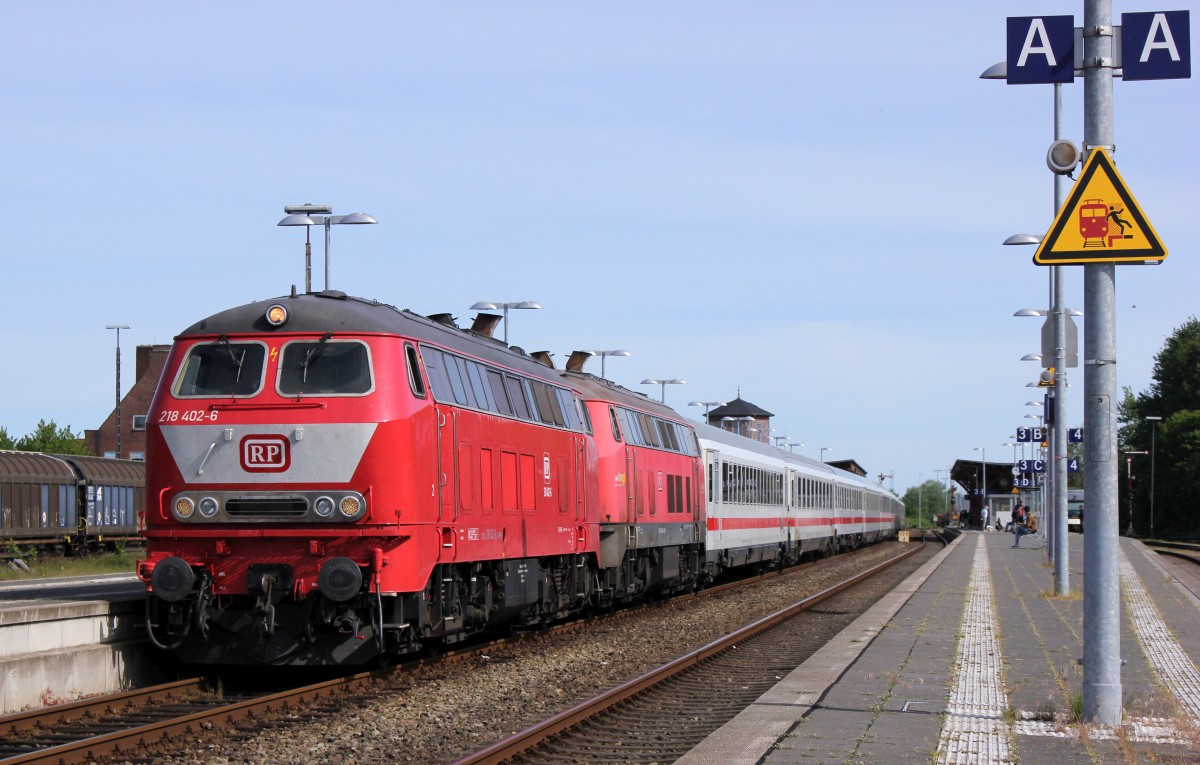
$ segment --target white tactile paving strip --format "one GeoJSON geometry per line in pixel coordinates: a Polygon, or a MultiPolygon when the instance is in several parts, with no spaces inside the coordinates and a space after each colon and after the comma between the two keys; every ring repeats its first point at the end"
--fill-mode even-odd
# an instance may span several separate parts
{"type": "Polygon", "coordinates": [[[1120,576],[1127,606],[1131,612],[1133,628],[1144,651],[1159,680],[1175,697],[1183,714],[1190,718],[1193,724],[1200,726],[1200,672],[1173,636],[1141,582],[1139,577],[1126,555],[1125,550],[1120,551],[1120,576]]]}
{"type": "Polygon", "coordinates": [[[973,565],[968,584],[968,592],[949,703],[940,736],[937,763],[941,765],[973,765],[1012,762],[1008,726],[1004,721],[1004,713],[1008,706],[1007,697],[1001,686],[1001,671],[1002,655],[997,637],[998,627],[994,614],[989,558],[981,537],[976,543],[973,565]]]}
{"type": "MultiPolygon", "coordinates": [[[[1008,764],[1014,762],[1010,749],[1010,730],[1002,719],[1009,702],[1000,685],[1001,653],[993,611],[990,566],[985,545],[978,542],[970,578],[951,696],[939,743],[938,765],[1008,764]]],[[[1135,633],[1161,684],[1177,698],[1181,710],[1196,726],[1200,726],[1200,672],[1172,635],[1122,549],[1120,563],[1122,587],[1135,633]]],[[[1177,729],[1174,720],[1159,718],[1127,718],[1121,732],[1127,741],[1143,743],[1186,744],[1190,740],[1177,729]]],[[[1033,713],[1020,712],[1011,730],[1015,735],[1078,739],[1078,727],[1035,717],[1033,713]]],[[[1093,740],[1114,740],[1118,732],[1105,726],[1088,725],[1088,737],[1093,740]]]]}

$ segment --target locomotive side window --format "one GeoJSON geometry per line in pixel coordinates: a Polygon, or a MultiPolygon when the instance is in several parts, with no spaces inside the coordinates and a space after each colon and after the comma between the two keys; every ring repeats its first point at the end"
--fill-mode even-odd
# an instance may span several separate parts
{"type": "Polygon", "coordinates": [[[609,406],[609,411],[612,431],[615,442],[619,443],[622,441],[620,429],[618,422],[616,411],[613,407],[609,406]]]}
{"type": "Polygon", "coordinates": [[[505,376],[506,387],[509,392],[512,405],[518,417],[525,420],[529,420],[533,419],[529,407],[529,399],[526,386],[522,379],[511,376],[505,376]]]}
{"type": "Polygon", "coordinates": [[[447,354],[444,355],[445,365],[453,392],[454,401],[462,405],[475,406],[473,395],[464,379],[463,370],[460,365],[461,359],[447,354]]]}
{"type": "Polygon", "coordinates": [[[511,416],[515,414],[509,399],[507,391],[504,384],[504,377],[502,373],[496,370],[490,369],[486,369],[487,381],[491,390],[492,396],[500,413],[511,416]]]}
{"type": "Polygon", "coordinates": [[[424,347],[422,353],[426,373],[435,398],[442,402],[448,402],[453,400],[453,394],[448,375],[445,368],[445,356],[439,351],[435,349],[424,347]]]}
{"type": "Polygon", "coordinates": [[[405,348],[407,367],[407,372],[411,389],[417,398],[424,398],[426,394],[424,382],[420,374],[420,367],[415,347],[410,344],[406,344],[405,348]]]}
{"type": "Polygon", "coordinates": [[[554,389],[558,399],[559,408],[563,415],[565,427],[574,431],[578,431],[582,429],[578,417],[578,412],[576,408],[575,401],[570,391],[563,389],[554,389]]]}
{"type": "Polygon", "coordinates": [[[327,395],[365,395],[373,389],[370,355],[367,346],[359,341],[331,340],[329,333],[318,340],[293,341],[285,345],[281,356],[278,386],[279,394],[286,396],[327,395]]]}
{"type": "Polygon", "coordinates": [[[261,390],[265,366],[265,346],[260,343],[233,343],[223,338],[216,343],[193,345],[181,367],[171,393],[178,398],[236,396],[253,396],[261,390]]]}

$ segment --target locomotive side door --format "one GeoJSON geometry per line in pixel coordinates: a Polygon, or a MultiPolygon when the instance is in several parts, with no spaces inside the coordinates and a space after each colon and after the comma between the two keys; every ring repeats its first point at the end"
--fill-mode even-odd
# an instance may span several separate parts
{"type": "Polygon", "coordinates": [[[456,519],[458,480],[457,450],[455,446],[457,439],[457,429],[456,410],[438,405],[435,409],[437,420],[437,434],[438,474],[435,481],[438,497],[438,518],[443,521],[456,519]]]}

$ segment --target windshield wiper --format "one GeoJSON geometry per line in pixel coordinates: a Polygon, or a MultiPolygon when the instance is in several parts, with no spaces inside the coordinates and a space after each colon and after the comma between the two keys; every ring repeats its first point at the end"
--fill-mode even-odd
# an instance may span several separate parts
{"type": "Polygon", "coordinates": [[[219,343],[223,344],[237,370],[237,373],[234,380],[235,383],[240,382],[240,378],[242,371],[246,351],[244,348],[240,356],[236,355],[226,335],[222,334],[218,339],[219,343]]]}
{"type": "Polygon", "coordinates": [[[332,331],[327,331],[320,339],[315,346],[309,349],[301,366],[303,373],[301,383],[307,382],[308,369],[322,353],[327,342],[332,337],[332,331]]]}

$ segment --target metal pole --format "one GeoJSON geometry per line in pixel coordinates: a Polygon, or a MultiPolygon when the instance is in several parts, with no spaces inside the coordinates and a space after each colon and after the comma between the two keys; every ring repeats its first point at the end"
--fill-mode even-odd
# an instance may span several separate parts
{"type": "MultiPolygon", "coordinates": [[[[1122,720],[1122,689],[1120,660],[1120,597],[1117,492],[1118,475],[1116,425],[1117,382],[1116,361],[1115,263],[1084,264],[1085,309],[1085,358],[1084,362],[1086,491],[1089,523],[1084,538],[1086,573],[1084,584],[1084,672],[1082,696],[1084,720],[1116,727],[1122,720]]],[[[1113,34],[1111,0],[1085,0],[1083,24],[1085,150],[1101,146],[1111,151],[1114,142],[1113,117],[1113,34]]]]}
{"type": "MultiPolygon", "coordinates": [[[[1060,597],[1068,596],[1070,591],[1069,576],[1069,545],[1067,520],[1067,488],[1068,478],[1066,424],[1066,319],[1063,301],[1063,272],[1061,266],[1051,266],[1051,276],[1054,287],[1051,309],[1054,320],[1055,364],[1054,396],[1055,418],[1051,443],[1053,448],[1052,516],[1055,541],[1055,592],[1060,597]]],[[[1054,141],[1060,140],[1062,131],[1062,94],[1061,83],[1054,83],[1054,141]]],[[[1054,174],[1054,216],[1062,206],[1062,176],[1054,174]]]]}
{"type": "Polygon", "coordinates": [[[332,216],[325,216],[324,222],[325,245],[324,250],[325,254],[324,258],[325,262],[325,268],[324,287],[325,291],[330,289],[330,236],[331,220],[332,216]]]}
{"type": "Polygon", "coordinates": [[[120,334],[121,329],[129,329],[129,325],[106,325],[106,329],[112,329],[116,330],[115,377],[115,430],[116,456],[119,460],[122,454],[121,441],[121,422],[122,418],[121,403],[121,383],[120,379],[121,365],[120,334]]]}
{"type": "Polygon", "coordinates": [[[1154,538],[1154,500],[1155,478],[1155,461],[1156,453],[1155,442],[1157,421],[1161,419],[1161,417],[1150,418],[1152,423],[1151,465],[1150,515],[1150,538],[1154,538]]]}

